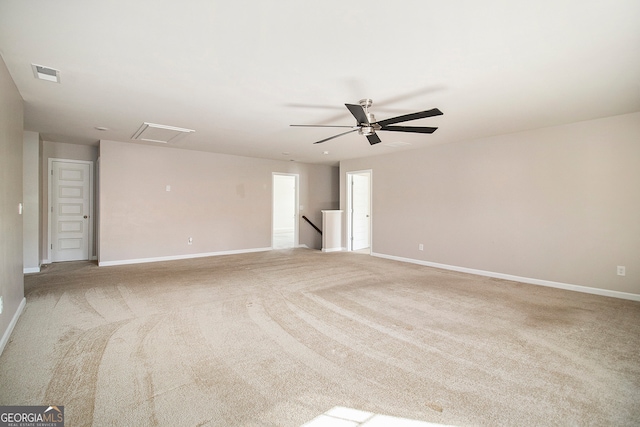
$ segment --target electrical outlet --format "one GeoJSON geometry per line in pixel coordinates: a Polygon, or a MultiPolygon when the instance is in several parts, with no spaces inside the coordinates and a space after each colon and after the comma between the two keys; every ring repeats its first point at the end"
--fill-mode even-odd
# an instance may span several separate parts
{"type": "Polygon", "coordinates": [[[617,275],[621,276],[625,276],[626,274],[626,270],[625,266],[617,266],[617,275]]]}
{"type": "Polygon", "coordinates": [[[424,245],[423,244],[419,244],[418,250],[419,249],[421,251],[425,250],[424,249],[424,245]]]}
{"type": "Polygon", "coordinates": [[[191,237],[189,237],[188,241],[188,245],[192,245],[193,241],[193,238],[191,237]]]}

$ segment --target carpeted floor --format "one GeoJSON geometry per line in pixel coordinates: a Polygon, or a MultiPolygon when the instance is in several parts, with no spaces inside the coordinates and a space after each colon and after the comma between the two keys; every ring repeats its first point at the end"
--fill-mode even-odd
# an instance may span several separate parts
{"type": "Polygon", "coordinates": [[[338,406],[372,413],[459,426],[640,425],[640,303],[451,272],[356,254],[295,249],[115,267],[101,267],[85,262],[52,264],[39,273],[25,276],[26,307],[0,359],[0,405],[64,405],[67,426],[299,426],[338,406]]]}

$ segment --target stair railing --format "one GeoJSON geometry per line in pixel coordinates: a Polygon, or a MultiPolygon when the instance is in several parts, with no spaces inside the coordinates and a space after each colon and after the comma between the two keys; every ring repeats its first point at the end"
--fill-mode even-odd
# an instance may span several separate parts
{"type": "Polygon", "coordinates": [[[308,223],[321,235],[322,235],[322,231],[314,224],[305,216],[303,214],[302,218],[308,223]]]}

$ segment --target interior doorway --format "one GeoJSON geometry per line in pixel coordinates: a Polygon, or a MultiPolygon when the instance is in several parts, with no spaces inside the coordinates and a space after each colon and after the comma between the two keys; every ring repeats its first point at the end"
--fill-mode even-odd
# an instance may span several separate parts
{"type": "Polygon", "coordinates": [[[372,170],[347,172],[347,203],[348,207],[347,218],[347,243],[349,251],[366,251],[370,254],[372,245],[371,238],[371,218],[372,170]]]}
{"type": "Polygon", "coordinates": [[[82,260],[89,260],[93,237],[93,222],[92,215],[93,185],[92,181],[93,171],[93,162],[57,159],[49,159],[49,169],[50,173],[49,186],[49,207],[48,211],[49,219],[48,225],[49,231],[49,254],[48,259],[54,262],[82,260]]]}
{"type": "Polygon", "coordinates": [[[278,249],[292,248],[298,246],[298,174],[287,174],[273,173],[273,200],[272,204],[273,208],[272,223],[272,249],[278,249]]]}

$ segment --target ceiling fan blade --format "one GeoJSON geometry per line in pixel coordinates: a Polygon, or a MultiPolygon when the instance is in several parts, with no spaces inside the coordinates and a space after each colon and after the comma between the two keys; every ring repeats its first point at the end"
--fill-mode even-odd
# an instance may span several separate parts
{"type": "Polygon", "coordinates": [[[356,128],[343,133],[338,134],[322,140],[313,143],[316,144],[317,144],[325,142],[338,137],[345,135],[349,133],[354,132],[358,130],[358,128],[356,128]]]}
{"type": "Polygon", "coordinates": [[[418,133],[423,133],[430,134],[436,131],[438,127],[421,127],[399,126],[385,126],[378,130],[387,131],[407,132],[418,133]]]}
{"type": "Polygon", "coordinates": [[[433,109],[415,113],[408,114],[387,119],[379,121],[377,122],[380,126],[384,127],[391,124],[402,122],[410,121],[434,116],[443,115],[443,113],[439,109],[435,108],[433,109]]]}
{"type": "Polygon", "coordinates": [[[369,121],[367,117],[363,107],[361,105],[349,104],[345,104],[345,105],[356,119],[358,125],[363,124],[369,124],[369,121]]]}
{"type": "Polygon", "coordinates": [[[325,127],[344,128],[354,128],[354,126],[350,125],[298,125],[292,124],[291,127],[325,127]]]}
{"type": "Polygon", "coordinates": [[[379,143],[381,142],[381,139],[374,133],[375,134],[368,135],[366,136],[371,146],[379,143]]]}

